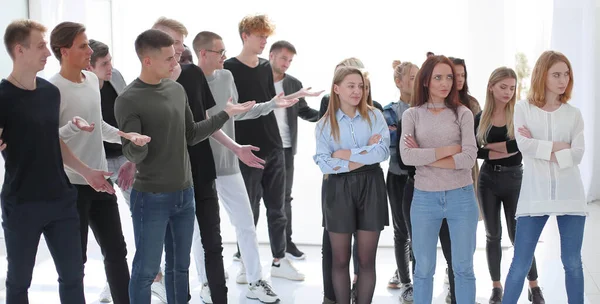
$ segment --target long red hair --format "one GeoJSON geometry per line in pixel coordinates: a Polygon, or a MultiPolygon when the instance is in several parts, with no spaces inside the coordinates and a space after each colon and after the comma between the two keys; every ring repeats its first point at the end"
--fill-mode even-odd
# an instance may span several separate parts
{"type": "MultiPolygon", "coordinates": [[[[422,64],[421,68],[418,72],[415,80],[413,94],[411,102],[411,106],[416,107],[421,106],[429,101],[430,96],[429,91],[429,85],[435,66],[439,64],[447,64],[451,69],[454,75],[454,69],[453,64],[447,57],[439,55],[435,55],[427,58],[426,61],[422,64]]],[[[444,101],[446,107],[453,110],[456,115],[458,107],[462,105],[460,101],[459,102],[458,92],[456,88],[456,81],[454,81],[450,92],[444,101]]]]}

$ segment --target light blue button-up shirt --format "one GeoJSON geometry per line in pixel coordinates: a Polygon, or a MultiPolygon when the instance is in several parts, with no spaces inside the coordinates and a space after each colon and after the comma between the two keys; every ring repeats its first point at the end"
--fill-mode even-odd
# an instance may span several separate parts
{"type": "Polygon", "coordinates": [[[315,130],[316,144],[316,153],[313,158],[315,162],[320,168],[323,174],[333,174],[349,172],[349,161],[367,165],[379,163],[386,160],[389,156],[390,136],[387,124],[383,115],[379,110],[368,111],[371,122],[371,126],[356,110],[355,118],[351,118],[338,109],[336,115],[340,130],[340,139],[337,143],[331,134],[331,125],[325,122],[325,117],[318,122],[315,130]],[[333,158],[332,155],[336,150],[351,150],[351,154],[350,161],[337,158],[333,158]],[[369,138],[376,134],[381,135],[381,140],[377,143],[372,145],[368,145],[369,138]]]}

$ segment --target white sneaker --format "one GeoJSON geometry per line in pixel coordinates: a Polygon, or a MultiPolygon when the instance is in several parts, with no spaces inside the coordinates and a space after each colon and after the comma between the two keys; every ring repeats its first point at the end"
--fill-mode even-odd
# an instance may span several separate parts
{"type": "Polygon", "coordinates": [[[167,298],[166,291],[164,283],[164,276],[162,281],[157,282],[153,282],[151,286],[151,293],[156,297],[163,303],[167,303],[167,298]]]}
{"type": "Polygon", "coordinates": [[[241,266],[236,278],[236,283],[241,284],[248,284],[247,278],[246,275],[246,269],[244,263],[241,263],[241,266]]]}
{"type": "Polygon", "coordinates": [[[112,297],[108,283],[106,283],[106,284],[99,296],[99,302],[104,303],[109,303],[113,302],[112,297]]]}
{"type": "Polygon", "coordinates": [[[279,260],[279,265],[272,264],[271,269],[271,276],[274,277],[283,278],[294,281],[305,281],[305,275],[299,272],[292,264],[287,258],[283,258],[279,260]]]}
{"type": "Polygon", "coordinates": [[[400,289],[400,297],[401,303],[412,303],[413,301],[413,285],[410,283],[406,283],[405,285],[404,283],[400,289]]]}
{"type": "Polygon", "coordinates": [[[207,304],[211,304],[213,303],[212,301],[210,289],[208,285],[208,283],[204,283],[200,292],[200,297],[203,302],[207,304]]]}
{"type": "Polygon", "coordinates": [[[279,300],[278,296],[273,291],[271,286],[264,280],[260,280],[254,283],[250,283],[248,286],[248,289],[246,297],[250,299],[256,299],[263,303],[277,303],[279,300]]]}

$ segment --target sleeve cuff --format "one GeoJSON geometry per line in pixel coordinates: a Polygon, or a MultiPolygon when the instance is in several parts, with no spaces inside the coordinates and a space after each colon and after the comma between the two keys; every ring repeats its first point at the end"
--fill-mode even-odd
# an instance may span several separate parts
{"type": "Polygon", "coordinates": [[[550,141],[540,141],[542,140],[538,141],[538,145],[536,151],[536,158],[540,159],[549,160],[551,156],[553,143],[550,141]]]}
{"type": "Polygon", "coordinates": [[[573,166],[573,159],[571,151],[571,149],[566,149],[559,151],[555,152],[555,157],[556,157],[559,168],[563,169],[564,168],[568,168],[573,166]]]}

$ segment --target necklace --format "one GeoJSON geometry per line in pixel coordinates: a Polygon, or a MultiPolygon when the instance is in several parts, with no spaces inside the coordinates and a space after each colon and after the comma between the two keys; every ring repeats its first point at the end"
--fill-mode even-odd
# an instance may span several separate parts
{"type": "MultiPolygon", "coordinates": [[[[35,90],[35,87],[33,88],[32,89],[28,88],[21,83],[11,74],[10,73],[9,78],[12,78],[22,89],[27,90],[35,90]]],[[[35,86],[35,84],[33,85],[35,86]]]]}
{"type": "Polygon", "coordinates": [[[431,102],[427,102],[427,107],[428,109],[439,110],[446,108],[446,105],[445,104],[441,104],[439,107],[435,105],[435,104],[431,102]]]}

